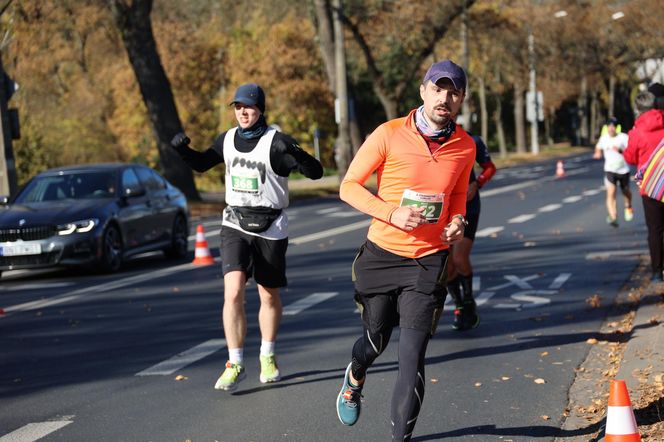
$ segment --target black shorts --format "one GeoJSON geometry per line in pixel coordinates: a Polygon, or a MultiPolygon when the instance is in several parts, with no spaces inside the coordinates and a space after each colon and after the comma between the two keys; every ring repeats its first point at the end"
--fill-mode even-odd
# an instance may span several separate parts
{"type": "Polygon", "coordinates": [[[611,172],[605,172],[606,180],[610,183],[614,185],[620,185],[621,190],[625,190],[629,188],[630,174],[628,173],[623,174],[619,174],[611,172]]]}
{"type": "Polygon", "coordinates": [[[466,219],[468,223],[465,227],[464,232],[464,237],[474,241],[478,225],[480,213],[479,212],[475,213],[466,213],[466,219]]]}
{"type": "Polygon", "coordinates": [[[274,240],[265,239],[258,236],[250,235],[230,227],[222,226],[221,232],[222,248],[222,267],[224,276],[228,272],[240,270],[246,273],[247,279],[253,277],[256,283],[268,288],[278,288],[287,286],[286,271],[286,252],[288,244],[288,239],[274,240]]]}
{"type": "Polygon", "coordinates": [[[444,250],[416,259],[399,256],[380,248],[368,240],[360,249],[353,263],[352,271],[356,292],[355,299],[358,304],[366,328],[372,332],[399,325],[400,327],[426,331],[433,335],[444,306],[446,294],[447,263],[448,251],[444,250]]]}

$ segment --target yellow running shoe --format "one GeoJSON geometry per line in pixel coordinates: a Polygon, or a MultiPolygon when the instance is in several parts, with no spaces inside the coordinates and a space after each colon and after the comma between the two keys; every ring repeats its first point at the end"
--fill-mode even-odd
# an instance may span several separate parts
{"type": "Polygon", "coordinates": [[[632,221],[634,216],[634,212],[632,207],[630,207],[624,209],[624,218],[626,222],[632,221]]]}
{"type": "Polygon", "coordinates": [[[239,364],[235,364],[227,361],[224,372],[221,375],[213,388],[228,391],[234,391],[237,387],[240,381],[247,377],[243,366],[239,364]]]}
{"type": "Polygon", "coordinates": [[[268,383],[275,382],[280,380],[280,373],[278,367],[276,363],[275,355],[274,354],[260,357],[261,372],[259,378],[261,383],[268,383]]]}

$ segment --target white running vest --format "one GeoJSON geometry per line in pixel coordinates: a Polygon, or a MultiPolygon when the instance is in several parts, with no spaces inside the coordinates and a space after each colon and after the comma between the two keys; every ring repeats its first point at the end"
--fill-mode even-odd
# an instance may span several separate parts
{"type": "MultiPolygon", "coordinates": [[[[271,166],[270,159],[270,151],[273,139],[277,131],[272,128],[268,129],[251,152],[246,153],[240,152],[235,148],[234,140],[237,128],[231,128],[225,135],[223,145],[223,154],[226,167],[225,178],[225,200],[227,205],[239,207],[268,207],[276,209],[285,209],[289,205],[288,179],[275,173],[271,166]]],[[[228,214],[229,209],[225,209],[222,225],[240,230],[250,235],[258,236],[269,239],[282,239],[287,237],[287,217],[284,210],[266,231],[258,233],[247,232],[236,223],[231,221],[235,218],[228,214]]]]}

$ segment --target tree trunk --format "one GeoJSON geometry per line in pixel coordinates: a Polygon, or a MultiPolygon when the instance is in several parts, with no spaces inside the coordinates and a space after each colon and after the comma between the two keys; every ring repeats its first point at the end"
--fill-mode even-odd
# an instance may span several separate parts
{"type": "Polygon", "coordinates": [[[170,141],[175,134],[182,131],[182,125],[176,107],[170,84],[160,60],[152,29],[150,16],[153,0],[113,0],[111,6],[117,27],[120,31],[124,45],[137,80],[156,137],[163,174],[171,183],[177,187],[191,200],[200,200],[200,196],[195,186],[192,170],[187,166],[170,146],[170,141]]]}
{"type": "Polygon", "coordinates": [[[515,133],[516,153],[522,154],[527,152],[526,145],[526,132],[524,118],[524,89],[522,84],[518,82],[514,84],[514,109],[515,133]]]}
{"type": "Polygon", "coordinates": [[[502,97],[498,96],[496,102],[496,107],[494,113],[494,120],[496,127],[496,135],[498,140],[500,157],[503,158],[507,158],[507,149],[504,129],[502,121],[502,97]]]}
{"type": "Polygon", "coordinates": [[[588,128],[588,120],[587,97],[587,77],[584,75],[582,79],[581,88],[581,92],[578,99],[579,120],[580,132],[580,144],[583,146],[587,146],[589,141],[588,128]]]}
{"type": "Polygon", "coordinates": [[[486,87],[484,79],[481,75],[478,79],[478,95],[480,108],[481,126],[481,136],[485,143],[488,143],[488,113],[487,106],[486,87]]]}
{"type": "Polygon", "coordinates": [[[590,106],[590,121],[589,142],[594,145],[596,140],[595,134],[599,133],[599,118],[598,103],[597,94],[596,92],[591,95],[590,106]]]}
{"type": "MultiPolygon", "coordinates": [[[[313,0],[319,47],[326,70],[329,88],[337,98],[336,62],[335,53],[335,39],[332,9],[330,0],[313,0]]],[[[349,126],[352,151],[352,157],[362,143],[362,136],[356,115],[355,107],[355,103],[352,84],[348,84],[349,98],[349,126]]]]}

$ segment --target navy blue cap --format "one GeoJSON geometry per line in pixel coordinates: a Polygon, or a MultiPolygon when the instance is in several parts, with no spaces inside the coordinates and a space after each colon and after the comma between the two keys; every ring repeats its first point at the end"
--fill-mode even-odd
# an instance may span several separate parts
{"type": "Polygon", "coordinates": [[[263,114],[265,111],[265,95],[263,89],[258,85],[254,83],[250,83],[239,86],[236,91],[233,99],[230,104],[232,105],[238,103],[244,104],[250,106],[256,106],[263,114]]]}
{"type": "Polygon", "coordinates": [[[465,92],[467,83],[465,71],[459,66],[450,60],[444,60],[439,62],[432,64],[425,75],[422,84],[426,84],[429,80],[436,83],[443,78],[447,78],[453,82],[455,89],[464,90],[465,92]]]}

